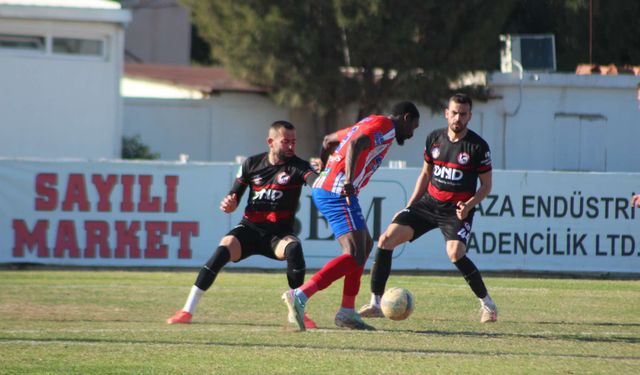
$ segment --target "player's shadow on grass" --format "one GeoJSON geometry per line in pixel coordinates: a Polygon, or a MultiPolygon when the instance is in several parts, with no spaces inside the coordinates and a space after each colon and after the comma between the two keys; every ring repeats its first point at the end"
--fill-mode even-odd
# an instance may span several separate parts
{"type": "Polygon", "coordinates": [[[628,336],[620,336],[598,337],[574,334],[544,334],[522,333],[487,332],[459,331],[427,330],[405,330],[407,332],[424,335],[449,336],[460,336],[484,338],[521,338],[528,339],[551,340],[568,341],[591,342],[629,343],[634,344],[640,343],[640,338],[628,336]]]}
{"type": "Polygon", "coordinates": [[[239,348],[249,348],[296,349],[319,350],[332,350],[362,352],[386,354],[395,354],[399,353],[410,354],[467,355],[476,356],[480,355],[501,356],[512,356],[517,355],[531,357],[531,356],[573,358],[589,358],[611,360],[640,360],[639,356],[611,356],[594,354],[572,353],[546,353],[498,351],[466,350],[444,350],[421,348],[400,348],[396,347],[390,348],[351,346],[332,346],[309,343],[293,345],[266,343],[253,344],[249,343],[242,343],[207,341],[163,340],[158,340],[103,338],[64,338],[0,337],[0,342],[19,342],[65,344],[107,344],[140,345],[148,346],[153,345],[197,346],[239,348]]]}

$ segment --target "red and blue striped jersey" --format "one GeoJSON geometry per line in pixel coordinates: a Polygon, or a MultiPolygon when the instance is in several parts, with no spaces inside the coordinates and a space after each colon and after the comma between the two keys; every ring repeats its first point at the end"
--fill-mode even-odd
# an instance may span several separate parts
{"type": "Polygon", "coordinates": [[[345,176],[345,162],[348,142],[364,134],[370,138],[372,146],[360,153],[352,179],[352,184],[356,189],[356,193],[366,185],[371,177],[381,164],[395,137],[395,127],[392,120],[384,116],[372,115],[351,126],[337,132],[338,137],[342,141],[330,157],[324,170],[315,182],[313,187],[340,194],[343,188],[345,176]]]}

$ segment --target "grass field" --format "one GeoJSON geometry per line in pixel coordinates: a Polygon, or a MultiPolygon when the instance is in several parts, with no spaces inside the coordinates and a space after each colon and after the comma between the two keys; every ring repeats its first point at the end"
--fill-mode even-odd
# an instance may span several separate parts
{"type": "MultiPolygon", "coordinates": [[[[379,330],[375,332],[355,332],[336,328],[332,321],[340,299],[341,281],[313,297],[307,309],[321,329],[299,333],[286,320],[286,308],[279,297],[286,287],[285,275],[280,273],[223,272],[199,305],[193,325],[168,326],[164,320],[182,307],[196,272],[161,272],[34,270],[18,271],[0,270],[0,373],[155,374],[322,374],[439,374],[462,373],[491,374],[640,374],[640,280],[611,280],[514,278],[485,275],[485,280],[500,309],[500,321],[495,324],[480,324],[477,301],[460,276],[392,276],[388,286],[406,286],[416,297],[416,311],[407,321],[369,320],[379,330]]],[[[368,301],[369,278],[365,276],[358,306],[368,301]]]]}

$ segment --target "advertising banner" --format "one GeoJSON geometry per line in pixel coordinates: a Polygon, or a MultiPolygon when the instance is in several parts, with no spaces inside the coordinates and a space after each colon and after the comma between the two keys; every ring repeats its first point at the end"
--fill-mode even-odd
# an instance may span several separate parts
{"type": "MultiPolygon", "coordinates": [[[[220,240],[241,218],[248,193],[243,197],[239,209],[230,215],[219,211],[219,202],[229,190],[239,165],[229,163],[197,163],[106,161],[52,161],[0,159],[0,263],[24,263],[57,265],[139,267],[200,267],[214,251],[220,240]]],[[[511,270],[622,273],[640,273],[640,209],[631,208],[629,200],[633,192],[640,192],[640,173],[593,173],[497,171],[493,172],[493,191],[477,208],[468,242],[468,254],[481,270],[511,270]]],[[[381,168],[361,193],[360,200],[372,236],[375,241],[390,222],[394,214],[406,206],[420,170],[415,168],[392,169],[381,168]]],[[[310,188],[304,187],[296,222],[296,233],[302,241],[308,268],[318,268],[341,252],[325,220],[312,203],[310,188]]],[[[401,245],[394,252],[393,268],[407,270],[455,270],[446,256],[443,236],[437,228],[412,242],[401,245]]],[[[285,263],[255,256],[230,266],[266,268],[285,268],[285,263]]]]}

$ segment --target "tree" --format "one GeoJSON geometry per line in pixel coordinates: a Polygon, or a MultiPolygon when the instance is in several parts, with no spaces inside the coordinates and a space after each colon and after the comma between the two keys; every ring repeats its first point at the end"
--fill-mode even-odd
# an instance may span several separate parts
{"type": "Polygon", "coordinates": [[[306,107],[325,118],[326,129],[330,130],[336,113],[349,103],[357,103],[360,116],[382,111],[392,98],[412,99],[438,109],[451,92],[449,82],[465,72],[497,67],[499,42],[497,36],[514,4],[512,0],[495,0],[489,6],[483,0],[468,0],[463,3],[434,0],[415,1],[401,0],[335,0],[331,1],[295,0],[182,0],[192,11],[193,19],[202,37],[211,44],[213,56],[236,76],[249,82],[269,88],[276,102],[294,107],[306,107]]]}
{"type": "Polygon", "coordinates": [[[136,135],[131,137],[123,136],[122,143],[122,148],[121,155],[122,159],[137,159],[152,160],[159,159],[160,155],[159,153],[153,153],[147,145],[142,142],[140,135],[136,135]]]}
{"type": "MultiPolygon", "coordinates": [[[[555,35],[556,45],[557,67],[559,71],[575,71],[577,64],[589,62],[589,12],[590,0],[518,0],[503,30],[506,33],[551,33],[555,35]]],[[[597,64],[612,64],[620,65],[640,63],[640,52],[637,25],[637,21],[640,17],[640,2],[636,0],[618,0],[612,3],[600,0],[592,0],[592,63],[597,64]]]]}

